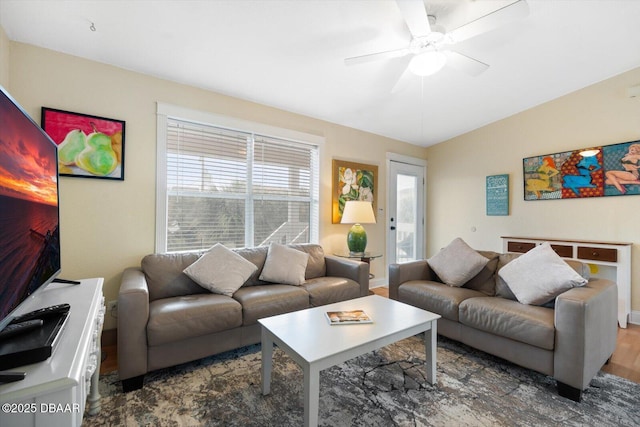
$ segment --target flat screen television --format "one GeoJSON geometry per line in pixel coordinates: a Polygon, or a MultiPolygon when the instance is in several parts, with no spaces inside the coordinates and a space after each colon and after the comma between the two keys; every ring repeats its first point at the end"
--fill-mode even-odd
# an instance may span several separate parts
{"type": "Polygon", "coordinates": [[[58,169],[57,146],[6,91],[0,85],[0,332],[11,320],[13,311],[28,297],[51,282],[61,271],[60,249],[58,169]]]}

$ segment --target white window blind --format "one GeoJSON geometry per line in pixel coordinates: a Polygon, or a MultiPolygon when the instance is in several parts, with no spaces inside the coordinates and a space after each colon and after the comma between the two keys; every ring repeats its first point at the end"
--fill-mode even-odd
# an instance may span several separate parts
{"type": "Polygon", "coordinates": [[[283,243],[307,243],[317,238],[318,218],[318,145],[310,144],[167,117],[166,122],[166,144],[165,148],[166,168],[165,177],[157,177],[166,180],[166,223],[162,224],[166,247],[158,249],[168,252],[204,250],[219,242],[230,248],[266,245],[272,242],[283,243]]]}

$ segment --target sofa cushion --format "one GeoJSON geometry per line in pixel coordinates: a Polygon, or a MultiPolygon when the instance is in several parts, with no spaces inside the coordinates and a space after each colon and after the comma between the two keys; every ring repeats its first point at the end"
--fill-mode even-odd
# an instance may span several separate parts
{"type": "Polygon", "coordinates": [[[205,293],[207,294],[184,296],[160,299],[149,303],[149,320],[147,324],[147,339],[150,346],[159,345],[183,340],[189,338],[205,335],[238,327],[242,325],[242,306],[232,298],[227,296],[205,293]]]}
{"type": "Polygon", "coordinates": [[[590,269],[588,264],[580,261],[573,260],[567,259],[562,259],[581,276],[586,280],[588,281],[590,278],[590,273],[591,275],[590,269]]]}
{"type": "MultiPolygon", "coordinates": [[[[326,276],[326,268],[324,252],[322,246],[315,244],[291,244],[287,246],[309,254],[309,257],[305,273],[305,279],[309,279],[326,276]]],[[[258,269],[245,283],[243,286],[251,286],[267,284],[270,283],[259,279],[267,257],[268,246],[260,246],[262,247],[235,249],[233,250],[256,265],[258,269]]]]}
{"type": "Polygon", "coordinates": [[[338,277],[320,277],[308,280],[301,286],[309,293],[309,301],[311,306],[319,306],[360,297],[360,284],[354,280],[338,277]]]}
{"type": "Polygon", "coordinates": [[[305,280],[326,276],[326,270],[325,255],[322,246],[315,244],[290,244],[289,247],[293,248],[306,253],[309,255],[305,273],[305,280]]]}
{"type": "Polygon", "coordinates": [[[460,323],[476,329],[548,350],[553,350],[555,337],[554,316],[554,310],[549,308],[527,305],[501,298],[488,297],[466,299],[460,303],[459,318],[460,323]]]}
{"type": "Polygon", "coordinates": [[[260,246],[262,247],[244,248],[233,249],[233,251],[249,261],[255,265],[256,265],[257,269],[243,285],[243,287],[267,284],[268,283],[259,279],[266,260],[268,250],[268,246],[260,246]]]}
{"type": "Polygon", "coordinates": [[[201,286],[213,293],[230,296],[257,270],[257,266],[224,246],[218,243],[196,261],[184,270],[184,273],[201,286]]]}
{"type": "Polygon", "coordinates": [[[233,298],[241,304],[243,309],[243,325],[248,326],[256,323],[258,319],[271,316],[307,308],[309,307],[309,295],[302,287],[296,286],[276,284],[270,285],[260,285],[247,287],[243,287],[234,293],[233,298]]]}
{"type": "Polygon", "coordinates": [[[552,300],[558,295],[571,288],[584,285],[588,282],[573,269],[554,252],[549,243],[545,242],[512,261],[499,271],[499,275],[506,283],[521,304],[542,305],[552,300]]]}
{"type": "Polygon", "coordinates": [[[153,254],[145,256],[142,260],[141,266],[146,278],[149,291],[149,300],[153,301],[158,299],[206,292],[204,289],[184,274],[183,270],[196,261],[200,256],[195,253],[181,253],[179,254],[153,254]]]}
{"type": "Polygon", "coordinates": [[[438,282],[419,280],[408,281],[400,285],[398,289],[398,300],[406,303],[440,315],[445,318],[454,321],[458,321],[459,304],[468,298],[485,297],[485,294],[474,290],[465,288],[451,287],[438,282]]]}
{"type": "Polygon", "coordinates": [[[297,286],[302,284],[305,280],[305,272],[309,257],[307,253],[280,244],[272,243],[269,247],[264,267],[260,276],[260,280],[276,283],[288,284],[297,286]]]}
{"type": "Polygon", "coordinates": [[[458,287],[463,285],[476,275],[485,267],[489,260],[470,247],[460,238],[455,238],[449,245],[442,249],[435,255],[427,260],[428,264],[443,282],[448,285],[458,287]]]}
{"type": "Polygon", "coordinates": [[[502,268],[510,262],[515,259],[522,255],[521,253],[507,253],[499,255],[499,260],[495,277],[496,291],[496,296],[512,300],[517,302],[517,299],[513,293],[504,280],[500,277],[499,273],[502,268]]]}
{"type": "Polygon", "coordinates": [[[492,251],[478,251],[478,253],[487,258],[489,261],[479,273],[463,285],[463,287],[479,291],[489,296],[495,296],[495,274],[497,269],[499,258],[499,254],[492,251]]]}

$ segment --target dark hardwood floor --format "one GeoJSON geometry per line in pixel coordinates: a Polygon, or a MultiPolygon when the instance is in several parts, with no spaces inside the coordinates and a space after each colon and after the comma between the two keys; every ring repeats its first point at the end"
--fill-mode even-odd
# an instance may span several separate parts
{"type": "MultiPolygon", "coordinates": [[[[640,383],[640,325],[628,325],[628,329],[618,329],[617,345],[616,349],[609,363],[603,367],[603,371],[640,383]]],[[[115,343],[102,346],[103,357],[106,356],[101,365],[100,374],[112,372],[117,370],[117,345],[115,343]]],[[[388,298],[388,288],[384,287],[372,288],[373,293],[388,298]]]]}

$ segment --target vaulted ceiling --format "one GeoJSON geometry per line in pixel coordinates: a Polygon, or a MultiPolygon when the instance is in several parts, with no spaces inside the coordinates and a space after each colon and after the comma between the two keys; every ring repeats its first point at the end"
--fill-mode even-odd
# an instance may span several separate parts
{"type": "MultiPolygon", "coordinates": [[[[344,58],[406,47],[412,37],[395,0],[357,0],[167,1],[135,0],[119,1],[0,0],[0,23],[11,40],[26,43],[252,101],[423,146],[435,144],[629,70],[640,66],[640,0],[528,0],[529,15],[503,23],[493,30],[454,45],[455,50],[491,66],[475,77],[449,65],[428,78],[411,75],[400,89],[393,90],[412,55],[346,66],[344,58]]],[[[427,13],[448,31],[514,2],[482,0],[424,0],[427,13]]]]}

